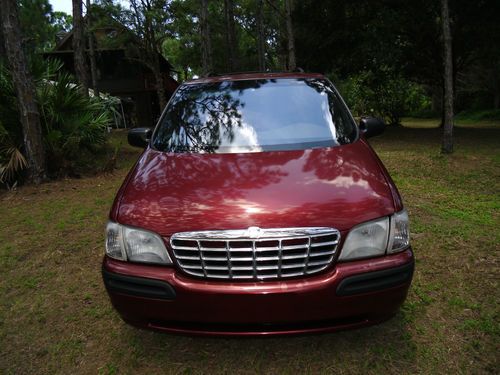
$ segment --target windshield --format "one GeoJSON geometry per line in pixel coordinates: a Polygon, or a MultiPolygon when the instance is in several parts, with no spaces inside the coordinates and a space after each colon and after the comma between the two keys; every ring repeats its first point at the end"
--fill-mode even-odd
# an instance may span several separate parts
{"type": "Polygon", "coordinates": [[[169,152],[224,153],[254,152],[280,150],[294,150],[321,147],[331,147],[353,142],[357,136],[357,128],[345,106],[327,80],[320,79],[263,79],[182,85],[171,100],[153,137],[152,146],[158,150],[169,152]]]}

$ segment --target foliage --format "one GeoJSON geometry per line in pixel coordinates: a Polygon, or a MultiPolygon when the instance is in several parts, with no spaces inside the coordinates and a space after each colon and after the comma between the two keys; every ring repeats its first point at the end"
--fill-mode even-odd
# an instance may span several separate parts
{"type": "MultiPolygon", "coordinates": [[[[405,80],[423,85],[436,97],[442,96],[442,43],[440,25],[439,1],[431,0],[406,1],[386,0],[361,0],[357,1],[341,0],[333,1],[306,0],[298,2],[294,15],[298,63],[306,70],[323,72],[334,71],[344,80],[368,70],[384,79],[384,66],[389,67],[405,80]]],[[[500,71],[498,63],[500,56],[500,26],[497,15],[500,11],[500,2],[492,0],[473,2],[462,0],[450,0],[451,29],[453,42],[457,110],[470,108],[480,93],[488,97],[481,102],[488,108],[500,106],[500,71]]],[[[377,88],[370,86],[373,91],[377,88]]]]}
{"type": "Polygon", "coordinates": [[[8,71],[1,63],[0,66],[0,184],[7,183],[16,180],[20,171],[26,167],[25,159],[18,157],[21,155],[22,139],[20,132],[19,115],[17,108],[17,103],[13,84],[8,71]]]}
{"type": "Polygon", "coordinates": [[[201,71],[201,57],[200,34],[197,19],[194,18],[198,11],[198,2],[192,1],[180,1],[174,0],[171,5],[171,12],[176,15],[169,27],[170,32],[173,37],[165,39],[162,46],[162,52],[168,58],[170,63],[179,71],[178,78],[186,80],[197,74],[201,71]]]}
{"type": "Polygon", "coordinates": [[[11,181],[15,181],[18,173],[20,171],[27,167],[27,162],[19,147],[0,122],[0,184],[7,184],[11,181]]]}
{"type": "Polygon", "coordinates": [[[52,38],[53,31],[51,23],[52,13],[52,8],[48,0],[20,0],[20,7],[19,16],[23,33],[25,37],[24,44],[28,47],[27,50],[33,50],[33,52],[41,52],[50,48],[53,41],[52,38]]]}
{"type": "Polygon", "coordinates": [[[52,25],[56,32],[56,38],[58,33],[66,33],[70,31],[72,27],[73,21],[72,15],[66,14],[65,12],[55,11],[52,15],[52,25]]]}
{"type": "MultiPolygon", "coordinates": [[[[429,0],[400,2],[392,0],[329,1],[305,0],[296,2],[293,17],[298,65],[306,71],[328,72],[335,71],[339,82],[349,81],[347,86],[354,87],[362,79],[364,87],[359,104],[365,110],[373,109],[391,122],[399,122],[400,115],[408,115],[410,109],[419,113],[430,113],[429,96],[435,98],[433,110],[439,111],[439,99],[442,94],[442,66],[439,11],[438,1],[429,0]],[[367,97],[381,101],[375,107],[367,97]]],[[[486,0],[477,4],[461,0],[450,1],[454,42],[457,97],[457,110],[468,108],[482,98],[476,107],[487,108],[500,105],[500,78],[498,67],[498,43],[500,39],[500,25],[493,16],[500,3],[486,0]]],[[[154,25],[155,40],[161,40],[161,52],[174,65],[178,80],[188,79],[201,74],[201,48],[199,19],[200,5],[199,0],[156,0],[151,2],[155,17],[163,21],[154,25]]],[[[256,20],[260,2],[253,0],[234,0],[239,70],[254,71],[258,69],[258,32],[256,20]]],[[[286,58],[286,35],[283,16],[284,0],[267,0],[262,2],[267,70],[284,70],[286,58]]],[[[208,8],[214,73],[222,73],[228,70],[228,48],[225,34],[224,1],[211,1],[208,8]]],[[[97,4],[105,12],[126,25],[140,35],[142,28],[131,17],[131,9],[116,0],[98,0],[97,4]]]]}
{"type": "Polygon", "coordinates": [[[49,0],[21,0],[19,14],[21,25],[25,38],[24,43],[26,52],[33,58],[37,53],[49,51],[55,46],[58,33],[68,31],[71,24],[71,16],[63,12],[53,12],[52,7],[49,0]]]}
{"type": "Polygon", "coordinates": [[[390,124],[398,125],[401,121],[401,117],[406,114],[416,111],[422,111],[430,108],[430,100],[420,86],[407,80],[401,75],[386,68],[383,72],[363,71],[337,84],[340,91],[350,108],[356,116],[367,115],[379,117],[384,119],[390,124]]]}
{"type": "MultiPolygon", "coordinates": [[[[199,14],[199,0],[174,0],[169,2],[170,18],[167,30],[169,37],[163,41],[163,53],[176,68],[181,79],[187,79],[201,74],[201,48],[199,14]]],[[[235,30],[237,37],[237,51],[239,70],[244,71],[254,71],[258,69],[257,45],[258,35],[256,20],[259,2],[254,0],[240,0],[234,2],[235,30]]],[[[283,1],[264,1],[263,14],[264,31],[266,43],[266,66],[268,70],[282,70],[283,62],[284,46],[279,36],[280,30],[280,23],[282,15],[276,12],[283,9],[283,1]]],[[[213,56],[213,70],[217,73],[223,73],[228,71],[228,59],[229,51],[226,40],[225,34],[224,1],[211,1],[208,8],[213,56]]]]}
{"type": "MultiPolygon", "coordinates": [[[[89,99],[82,94],[79,86],[73,83],[73,77],[61,71],[62,65],[58,62],[50,61],[45,64],[45,69],[36,78],[37,99],[41,118],[43,136],[49,168],[49,175],[54,176],[69,174],[76,174],[96,166],[92,166],[95,153],[102,151],[107,139],[107,128],[110,123],[112,114],[103,102],[95,97],[89,99]]],[[[9,73],[5,67],[0,68],[0,115],[2,119],[0,130],[0,172],[2,170],[3,182],[11,182],[19,177],[19,173],[25,166],[23,161],[19,159],[22,149],[22,137],[16,98],[9,73]],[[12,160],[17,157],[17,161],[12,160]]]]}

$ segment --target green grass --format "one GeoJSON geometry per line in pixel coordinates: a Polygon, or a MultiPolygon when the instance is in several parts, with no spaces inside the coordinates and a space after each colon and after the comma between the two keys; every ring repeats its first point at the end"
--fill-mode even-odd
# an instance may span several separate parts
{"type": "MultiPolygon", "coordinates": [[[[500,128],[500,110],[492,110],[490,111],[484,111],[464,112],[460,113],[454,117],[454,125],[460,128],[500,128]]],[[[427,118],[423,119],[419,118],[406,117],[401,120],[402,126],[409,128],[438,128],[442,120],[439,118],[427,118]]]]}
{"type": "Polygon", "coordinates": [[[456,128],[456,152],[448,157],[439,154],[440,130],[430,128],[431,120],[412,120],[412,128],[390,127],[383,136],[372,139],[372,144],[397,183],[411,217],[413,246],[417,260],[414,280],[406,302],[396,317],[378,326],[333,334],[269,339],[230,339],[194,338],[139,331],[124,324],[110,305],[101,281],[100,266],[103,250],[103,230],[109,208],[117,190],[140,151],[126,146],[124,132],[113,133],[112,143],[119,149],[116,172],[88,178],[61,180],[0,195],[0,374],[166,374],[236,373],[307,374],[336,373],[340,374],[497,373],[499,366],[498,350],[500,346],[498,293],[500,180],[500,127],[478,125],[456,128]]]}
{"type": "Polygon", "coordinates": [[[471,111],[464,111],[457,114],[456,119],[460,121],[476,122],[485,121],[495,121],[500,122],[500,109],[495,110],[491,110],[471,111]]]}

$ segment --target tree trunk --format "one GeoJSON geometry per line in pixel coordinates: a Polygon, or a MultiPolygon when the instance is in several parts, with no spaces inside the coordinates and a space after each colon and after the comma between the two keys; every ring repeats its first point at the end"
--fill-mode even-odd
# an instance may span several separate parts
{"type": "MultiPolygon", "coordinates": [[[[439,126],[440,128],[444,128],[445,118],[445,110],[446,112],[445,105],[445,85],[444,80],[442,80],[441,89],[441,117],[439,126]]],[[[444,66],[443,64],[443,68],[444,70],[444,66]]],[[[443,76],[444,78],[444,74],[443,72],[443,76]]],[[[443,62],[444,64],[444,59],[443,62]]]]}
{"type": "Polygon", "coordinates": [[[500,89],[498,88],[497,88],[494,93],[493,104],[494,109],[500,109],[500,89]]]}
{"type": "Polygon", "coordinates": [[[94,92],[95,97],[99,98],[99,94],[97,73],[97,67],[95,54],[94,43],[94,37],[92,29],[92,20],[91,7],[90,0],[86,0],[87,16],[87,29],[89,49],[89,55],[91,71],[92,88],[94,92]]]}
{"type": "Polygon", "coordinates": [[[159,102],[160,108],[160,113],[163,111],[166,106],[167,102],[165,89],[163,83],[163,76],[160,70],[159,69],[155,69],[154,71],[155,79],[157,87],[157,94],[159,102]]]}
{"type": "Polygon", "coordinates": [[[224,0],[225,24],[226,38],[226,42],[228,53],[228,70],[231,72],[237,71],[239,69],[238,48],[236,36],[234,14],[234,4],[233,0],[224,0]]]}
{"type": "Polygon", "coordinates": [[[16,0],[0,0],[1,15],[1,20],[4,36],[4,40],[5,48],[9,63],[13,81],[16,91],[22,127],[24,152],[28,163],[27,172],[27,182],[38,184],[46,178],[46,163],[41,130],[40,116],[35,98],[35,87],[30,72],[28,71],[26,58],[21,43],[22,38],[19,21],[16,0]]]}
{"type": "Polygon", "coordinates": [[[259,71],[265,71],[266,67],[265,62],[265,37],[263,17],[264,4],[263,0],[258,0],[258,7],[257,11],[256,20],[258,35],[258,55],[259,71]]]}
{"type": "Polygon", "coordinates": [[[441,16],[443,40],[443,48],[444,74],[443,78],[444,84],[444,100],[443,104],[444,112],[443,136],[442,143],[442,153],[453,153],[453,68],[452,45],[452,40],[450,26],[448,0],[441,0],[441,16]]]}
{"type": "MultiPolygon", "coordinates": [[[[4,39],[3,32],[3,30],[0,24],[0,57],[2,57],[6,55],[4,39]]],[[[2,18],[2,7],[0,7],[0,21],[2,18]]]]}
{"type": "Polygon", "coordinates": [[[88,95],[89,80],[88,76],[88,72],[85,54],[85,50],[84,29],[82,13],[82,0],[72,0],[73,12],[73,39],[74,61],[74,65],[76,76],[82,87],[82,90],[85,95],[88,95]]]}
{"type": "Polygon", "coordinates": [[[201,0],[200,24],[202,57],[202,74],[205,76],[212,72],[213,67],[212,64],[212,57],[211,44],[210,31],[208,19],[208,0],[201,0]]]}
{"type": "Polygon", "coordinates": [[[160,58],[159,53],[152,52],[154,53],[153,58],[153,73],[155,77],[157,94],[160,107],[160,113],[163,111],[167,103],[165,87],[163,77],[160,66],[160,58]]]}
{"type": "Polygon", "coordinates": [[[295,43],[294,36],[292,18],[293,4],[293,0],[285,0],[286,20],[287,35],[288,45],[288,71],[295,71],[296,69],[295,43]]]}

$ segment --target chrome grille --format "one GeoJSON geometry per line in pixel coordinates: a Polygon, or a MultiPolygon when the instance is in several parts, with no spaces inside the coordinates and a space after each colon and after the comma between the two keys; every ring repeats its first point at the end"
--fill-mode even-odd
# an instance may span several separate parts
{"type": "Polygon", "coordinates": [[[170,238],[170,244],[179,266],[187,273],[198,277],[226,279],[243,279],[252,280],[293,277],[313,274],[326,268],[333,260],[340,238],[340,232],[334,228],[318,227],[267,229],[252,227],[247,230],[233,230],[186,232],[176,233],[170,238]]]}

